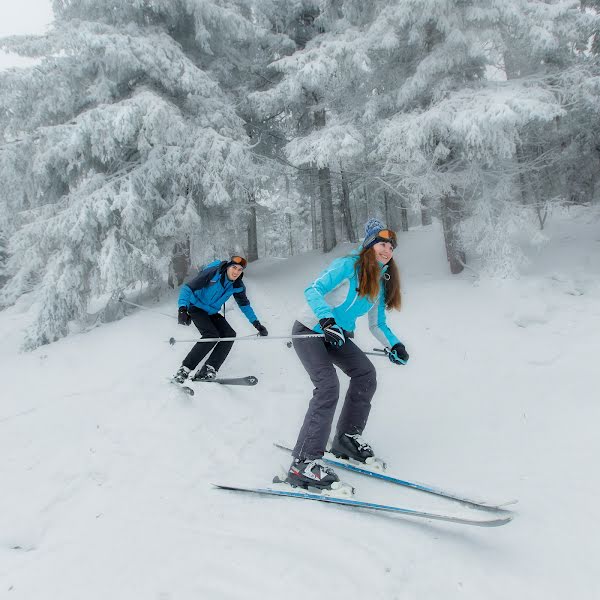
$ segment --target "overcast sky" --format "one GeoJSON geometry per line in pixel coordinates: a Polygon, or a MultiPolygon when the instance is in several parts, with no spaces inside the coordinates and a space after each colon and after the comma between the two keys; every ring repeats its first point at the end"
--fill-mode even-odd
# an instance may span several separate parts
{"type": "MultiPolygon", "coordinates": [[[[17,34],[23,34],[44,33],[52,19],[51,0],[0,0],[0,37],[17,34]]],[[[12,66],[19,66],[29,64],[29,60],[16,56],[0,52],[0,70],[12,66]]]]}

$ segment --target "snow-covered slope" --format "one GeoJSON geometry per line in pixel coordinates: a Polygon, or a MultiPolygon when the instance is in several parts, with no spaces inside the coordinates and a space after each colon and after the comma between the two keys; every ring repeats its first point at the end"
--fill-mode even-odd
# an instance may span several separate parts
{"type": "MultiPolygon", "coordinates": [[[[589,211],[555,217],[549,228],[550,240],[519,281],[478,281],[469,271],[456,278],[447,274],[440,233],[436,227],[402,234],[396,255],[403,274],[404,310],[390,316],[390,323],[411,352],[410,364],[402,368],[376,357],[379,385],[365,436],[398,475],[493,499],[519,498],[513,523],[497,529],[483,529],[363,512],[316,503],[245,495],[216,490],[209,485],[214,481],[264,485],[290,462],[288,456],[271,445],[275,439],[294,441],[311,394],[311,384],[293,352],[281,341],[238,342],[224,368],[229,375],[257,374],[261,382],[254,388],[198,387],[195,397],[187,397],[167,383],[190,345],[166,343],[169,337],[187,338],[195,333],[166,317],[147,311],[23,355],[17,352],[30,298],[0,314],[2,399],[0,403],[0,597],[23,600],[331,598],[336,599],[542,599],[599,597],[600,545],[595,518],[600,486],[596,473],[600,452],[597,360],[600,348],[600,224],[589,211]]],[[[303,288],[333,257],[350,251],[347,245],[326,256],[316,253],[283,260],[264,259],[249,267],[245,278],[254,309],[273,335],[288,333],[301,302],[303,288]]],[[[469,510],[432,497],[343,473],[364,499],[461,514],[469,510]]],[[[255,333],[234,305],[228,314],[239,335],[255,333]]],[[[365,350],[377,345],[362,322],[356,340],[365,350]]],[[[175,294],[155,309],[175,314],[175,294]]]]}

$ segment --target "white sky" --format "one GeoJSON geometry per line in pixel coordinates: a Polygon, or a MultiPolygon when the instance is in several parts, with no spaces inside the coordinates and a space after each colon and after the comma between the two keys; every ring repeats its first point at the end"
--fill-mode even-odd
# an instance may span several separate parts
{"type": "MultiPolygon", "coordinates": [[[[44,33],[52,19],[51,0],[0,0],[0,37],[18,34],[29,34],[44,33]]],[[[30,64],[30,60],[17,56],[0,52],[0,70],[14,66],[24,66],[30,64]]]]}

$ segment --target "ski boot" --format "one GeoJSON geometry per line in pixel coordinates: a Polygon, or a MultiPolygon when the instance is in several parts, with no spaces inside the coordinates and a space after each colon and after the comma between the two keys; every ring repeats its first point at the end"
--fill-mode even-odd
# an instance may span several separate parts
{"type": "Polygon", "coordinates": [[[211,381],[217,378],[217,372],[212,365],[205,364],[200,369],[196,371],[192,378],[192,381],[211,381]]]}
{"type": "Polygon", "coordinates": [[[330,467],[325,467],[321,461],[317,459],[301,459],[295,458],[292,463],[288,471],[286,478],[282,480],[278,477],[274,478],[273,482],[287,484],[294,488],[301,488],[311,493],[319,493],[323,495],[337,497],[351,497],[354,493],[354,488],[347,484],[341,482],[335,472],[330,467]]]}
{"type": "Polygon", "coordinates": [[[183,385],[187,379],[189,375],[190,371],[190,369],[184,366],[181,366],[176,373],[172,378],[173,382],[183,385]]]}
{"type": "Polygon", "coordinates": [[[346,433],[336,435],[331,446],[330,452],[336,457],[342,459],[362,463],[381,471],[385,470],[385,463],[380,459],[376,458],[370,445],[358,434],[350,434],[346,433]]]}

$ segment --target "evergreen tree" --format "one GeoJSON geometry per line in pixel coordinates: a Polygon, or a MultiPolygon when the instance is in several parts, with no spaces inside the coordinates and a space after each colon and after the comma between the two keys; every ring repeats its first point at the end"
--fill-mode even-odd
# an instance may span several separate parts
{"type": "Polygon", "coordinates": [[[252,48],[277,42],[277,37],[264,27],[254,2],[142,0],[119,4],[108,0],[54,0],[55,25],[46,36],[4,39],[2,48],[44,58],[37,68],[0,73],[0,181],[4,190],[0,213],[13,215],[10,232],[11,252],[7,267],[11,278],[2,291],[1,302],[7,306],[25,292],[35,290],[40,311],[25,344],[31,348],[67,335],[70,320],[85,316],[90,296],[127,288],[138,281],[157,289],[167,280],[173,253],[190,246],[197,260],[230,250],[245,223],[248,190],[252,189],[258,171],[242,118],[238,114],[232,87],[232,64],[242,67],[240,55],[252,55],[252,48]]]}

